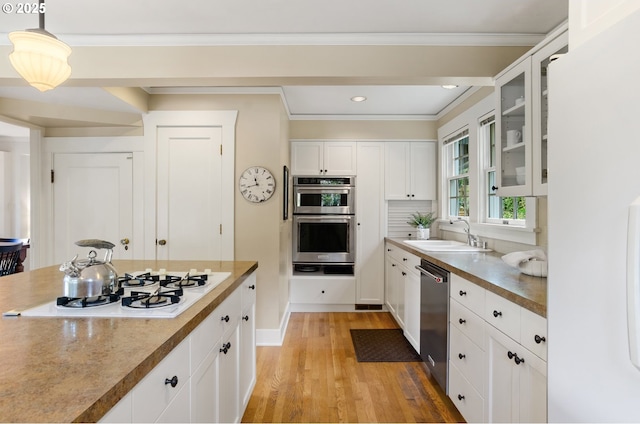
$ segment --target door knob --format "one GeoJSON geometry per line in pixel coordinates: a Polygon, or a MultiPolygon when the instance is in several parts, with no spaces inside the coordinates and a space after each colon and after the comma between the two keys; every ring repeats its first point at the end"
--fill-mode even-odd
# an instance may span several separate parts
{"type": "Polygon", "coordinates": [[[123,245],[128,245],[130,242],[128,238],[124,238],[120,240],[120,243],[123,245]]]}
{"type": "Polygon", "coordinates": [[[167,243],[165,239],[162,239],[158,241],[158,244],[162,246],[166,245],[166,243],[167,243]]]}

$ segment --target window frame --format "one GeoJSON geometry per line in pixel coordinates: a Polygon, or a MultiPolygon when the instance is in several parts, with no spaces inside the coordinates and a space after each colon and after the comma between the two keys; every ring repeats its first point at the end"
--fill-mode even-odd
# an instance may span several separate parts
{"type": "MultiPolygon", "coordinates": [[[[445,154],[447,158],[445,167],[446,181],[445,193],[447,194],[446,208],[449,219],[456,219],[460,217],[468,218],[471,210],[470,203],[470,164],[471,160],[470,143],[468,128],[461,128],[445,141],[445,154]],[[466,203],[466,213],[463,215],[451,213],[452,199],[466,199],[462,203],[466,203]],[[466,196],[459,196],[461,185],[457,184],[458,193],[454,196],[451,192],[452,183],[458,181],[466,180],[466,196]],[[459,148],[455,147],[459,145],[459,142],[466,139],[467,151],[466,155],[462,155],[454,156],[459,152],[459,148]],[[455,164],[466,156],[466,172],[460,172],[460,167],[455,164]]],[[[459,200],[457,202],[459,212],[461,203],[459,200]]]]}
{"type": "MultiPolygon", "coordinates": [[[[480,159],[479,163],[480,175],[479,194],[481,201],[481,212],[480,221],[488,224],[503,225],[510,225],[518,227],[527,227],[526,204],[526,197],[522,196],[510,196],[513,200],[514,205],[518,204],[519,199],[525,198],[525,218],[518,218],[490,217],[491,198],[499,200],[496,201],[499,215],[501,214],[503,208],[502,202],[505,197],[498,196],[490,187],[490,174],[493,173],[495,183],[495,173],[498,172],[496,166],[497,158],[495,148],[496,122],[494,113],[490,113],[483,116],[478,119],[478,145],[480,153],[478,156],[480,159]],[[491,156],[492,152],[491,145],[493,140],[493,162],[491,156]],[[493,125],[493,132],[491,132],[491,125],[493,125]]],[[[515,209],[514,213],[517,217],[517,212],[515,209]]]]}
{"type": "Polygon", "coordinates": [[[460,233],[463,237],[464,225],[450,225],[448,196],[449,192],[449,155],[445,141],[456,134],[460,133],[462,129],[469,128],[469,217],[462,217],[470,223],[471,233],[483,239],[492,239],[499,243],[506,241],[536,246],[538,241],[538,233],[545,230],[537,228],[538,213],[537,209],[539,203],[546,209],[546,198],[526,197],[527,218],[525,226],[519,226],[500,223],[489,223],[483,222],[484,199],[485,195],[480,195],[483,182],[481,169],[479,169],[480,161],[478,155],[482,154],[479,141],[479,124],[482,118],[495,114],[495,98],[493,94],[489,94],[443,124],[438,129],[438,148],[440,168],[439,199],[438,207],[440,218],[437,223],[441,235],[445,238],[450,238],[442,232],[460,233]]]}

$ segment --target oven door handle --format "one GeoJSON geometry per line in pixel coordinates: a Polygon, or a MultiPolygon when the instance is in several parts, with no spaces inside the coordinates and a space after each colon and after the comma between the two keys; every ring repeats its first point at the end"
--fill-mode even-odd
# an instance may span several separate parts
{"type": "Polygon", "coordinates": [[[444,282],[444,278],[435,275],[418,265],[414,267],[419,270],[421,274],[425,275],[429,277],[434,280],[435,283],[442,283],[444,282]]]}

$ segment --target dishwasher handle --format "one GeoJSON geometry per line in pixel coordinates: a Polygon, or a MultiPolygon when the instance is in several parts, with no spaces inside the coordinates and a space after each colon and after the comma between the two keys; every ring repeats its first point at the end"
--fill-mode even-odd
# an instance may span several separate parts
{"type": "Polygon", "coordinates": [[[443,283],[446,281],[445,280],[442,276],[438,276],[433,274],[422,267],[416,264],[415,268],[420,271],[420,273],[429,277],[434,280],[435,283],[443,283]]]}

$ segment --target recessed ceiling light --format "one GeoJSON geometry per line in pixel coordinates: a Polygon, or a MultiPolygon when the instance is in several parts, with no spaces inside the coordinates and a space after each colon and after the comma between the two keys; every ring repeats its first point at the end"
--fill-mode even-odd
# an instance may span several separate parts
{"type": "Polygon", "coordinates": [[[364,96],[355,96],[350,99],[350,100],[354,102],[362,102],[367,100],[368,99],[364,96]]]}
{"type": "Polygon", "coordinates": [[[445,89],[453,89],[458,87],[458,85],[449,84],[447,85],[442,85],[441,87],[445,89]]]}

